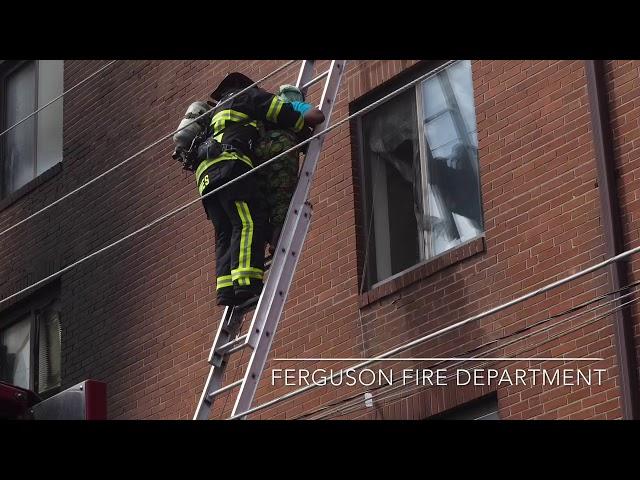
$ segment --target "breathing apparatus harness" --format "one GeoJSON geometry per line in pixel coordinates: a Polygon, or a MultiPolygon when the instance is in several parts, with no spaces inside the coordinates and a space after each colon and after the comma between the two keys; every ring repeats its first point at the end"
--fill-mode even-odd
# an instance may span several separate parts
{"type": "MultiPolygon", "coordinates": [[[[226,152],[234,151],[244,154],[251,153],[253,146],[249,140],[249,152],[246,152],[234,145],[221,143],[213,138],[210,124],[215,109],[211,109],[208,114],[175,134],[173,138],[176,145],[172,158],[179,161],[182,165],[183,170],[194,172],[202,160],[218,157],[226,152]]],[[[185,124],[191,122],[208,110],[208,104],[214,106],[209,102],[194,102],[189,107],[179,126],[179,130],[185,124]]],[[[231,91],[217,103],[221,103],[227,97],[231,96],[236,91],[231,91]]],[[[233,126],[244,126],[251,122],[233,124],[233,126]]]]}

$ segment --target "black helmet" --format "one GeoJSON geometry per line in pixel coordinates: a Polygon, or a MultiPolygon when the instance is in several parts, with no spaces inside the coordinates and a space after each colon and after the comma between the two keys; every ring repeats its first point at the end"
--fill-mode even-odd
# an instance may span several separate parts
{"type": "Polygon", "coordinates": [[[230,89],[235,88],[243,89],[254,84],[254,82],[249,78],[241,73],[237,72],[232,72],[225,77],[216,88],[209,96],[216,102],[220,100],[225,92],[230,89]]]}

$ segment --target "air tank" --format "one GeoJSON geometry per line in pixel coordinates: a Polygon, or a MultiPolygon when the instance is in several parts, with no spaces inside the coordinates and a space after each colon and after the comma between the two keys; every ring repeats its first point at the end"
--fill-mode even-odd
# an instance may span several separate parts
{"type": "Polygon", "coordinates": [[[177,151],[182,150],[189,150],[193,139],[205,129],[210,119],[210,115],[206,115],[194,122],[194,119],[204,114],[210,108],[208,103],[198,101],[191,104],[188,108],[183,119],[180,123],[178,129],[181,129],[173,135],[173,139],[177,151]],[[190,123],[192,124],[185,128],[181,128],[190,123]]]}

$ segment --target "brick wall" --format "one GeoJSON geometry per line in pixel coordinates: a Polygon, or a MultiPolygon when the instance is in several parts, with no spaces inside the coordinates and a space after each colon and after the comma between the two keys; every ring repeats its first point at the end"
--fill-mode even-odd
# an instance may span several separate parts
{"type": "MultiPolygon", "coordinates": [[[[371,356],[478,313],[604,259],[604,252],[584,67],[582,61],[472,61],[486,236],[419,268],[380,290],[359,295],[362,246],[357,162],[352,152],[350,125],[345,124],[327,136],[312,190],[313,220],[255,403],[262,403],[288,392],[288,387],[271,388],[269,369],[293,367],[293,362],[273,362],[273,358],[371,356]]],[[[208,372],[206,360],[222,310],[215,306],[213,228],[198,203],[62,275],[63,380],[66,387],[90,377],[108,383],[110,418],[191,418],[208,372]]],[[[64,162],[58,170],[0,212],[2,229],[107,170],[173,130],[190,102],[205,98],[227,71],[239,70],[257,80],[285,61],[119,61],[100,76],[64,98],[64,162]]],[[[0,238],[0,293],[2,298],[137,229],[166,212],[197,198],[196,183],[171,160],[172,142],[167,139],[84,190],[0,238]]],[[[492,356],[529,355],[602,356],[605,360],[593,365],[607,370],[602,387],[497,388],[502,418],[620,418],[618,374],[610,316],[580,327],[593,314],[557,322],[557,326],[496,351],[492,356]]],[[[604,270],[405,351],[405,356],[458,356],[530,326],[607,291],[604,270]]],[[[609,74],[627,247],[637,244],[635,181],[638,73],[637,62],[611,62],[609,74]]],[[[406,392],[404,398],[376,402],[376,408],[353,411],[343,418],[423,418],[489,393],[491,388],[423,388],[406,392]]],[[[415,65],[415,61],[350,61],[334,111],[334,122],[348,116],[350,103],[415,65]]],[[[254,418],[292,418],[358,391],[353,389],[321,387],[256,414],[254,418]]],[[[106,61],[66,61],[65,89],[103,65],[106,61]]],[[[297,63],[264,84],[268,90],[296,80],[297,63]]],[[[559,362],[531,362],[510,367],[557,367],[559,362]]],[[[227,375],[240,374],[238,359],[232,359],[227,375]]],[[[334,368],[348,364],[304,364],[305,368],[334,368]]],[[[319,99],[319,86],[310,92],[313,100],[319,99]]],[[[230,398],[223,411],[228,414],[234,402],[230,398]]],[[[636,320],[636,340],[640,335],[640,323],[636,320]]]]}

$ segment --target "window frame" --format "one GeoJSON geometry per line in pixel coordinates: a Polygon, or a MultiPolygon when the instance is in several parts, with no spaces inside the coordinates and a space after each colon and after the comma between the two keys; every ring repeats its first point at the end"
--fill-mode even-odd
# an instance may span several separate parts
{"type": "MultiPolygon", "coordinates": [[[[34,100],[35,106],[34,111],[38,110],[40,92],[39,85],[39,74],[40,72],[39,59],[33,59],[29,60],[10,60],[0,62],[0,133],[10,126],[6,124],[6,94],[8,77],[29,63],[34,62],[34,100]]],[[[36,179],[55,167],[55,164],[46,170],[38,174],[39,155],[38,152],[38,116],[37,114],[32,117],[34,121],[33,149],[34,153],[34,169],[32,178],[22,186],[12,191],[8,191],[5,184],[4,172],[5,166],[6,134],[0,137],[0,202],[13,194],[20,191],[36,179]]],[[[63,70],[62,86],[64,91],[64,60],[62,60],[63,70]]],[[[64,119],[64,112],[60,120],[63,125],[64,119]]],[[[63,142],[62,144],[64,149],[64,129],[63,132],[63,142]]]]}
{"type": "MultiPolygon", "coordinates": [[[[364,150],[362,115],[352,120],[353,152],[357,159],[355,163],[357,170],[358,201],[357,207],[360,211],[357,222],[361,226],[358,241],[358,246],[364,246],[364,252],[359,248],[360,275],[359,280],[363,293],[378,289],[428,264],[434,263],[449,255],[457,250],[480,241],[484,242],[486,234],[482,189],[479,165],[479,147],[477,151],[478,171],[476,177],[479,195],[479,206],[482,222],[482,231],[477,235],[464,241],[457,245],[435,255],[431,240],[420,239],[420,259],[411,266],[382,279],[371,281],[371,271],[375,269],[375,258],[370,254],[375,248],[375,240],[370,233],[373,210],[373,196],[369,192],[371,169],[366,166],[364,150]],[[428,242],[428,252],[424,251],[428,242]]],[[[386,95],[447,63],[449,59],[438,61],[421,61],[351,102],[350,109],[351,114],[373,103],[386,95]]],[[[406,90],[414,92],[417,121],[417,132],[421,167],[420,178],[423,183],[422,200],[423,209],[428,209],[430,204],[428,189],[423,186],[428,185],[429,173],[426,147],[422,84],[426,79],[406,90]]],[[[453,62],[451,66],[455,65],[463,59],[453,62]]],[[[385,102],[372,111],[387,103],[385,102]]]]}
{"type": "MultiPolygon", "coordinates": [[[[39,336],[40,318],[45,311],[50,308],[56,308],[61,320],[61,314],[59,288],[59,283],[44,291],[38,292],[32,296],[25,299],[7,310],[0,313],[0,331],[3,331],[14,325],[26,320],[30,323],[30,346],[29,359],[30,363],[29,384],[28,389],[34,392],[41,398],[47,398],[58,393],[62,390],[62,378],[61,385],[54,387],[42,392],[38,392],[39,386],[39,371],[40,367],[39,356],[40,351],[39,336]]],[[[62,355],[62,344],[61,346],[61,357],[62,355]]]]}

